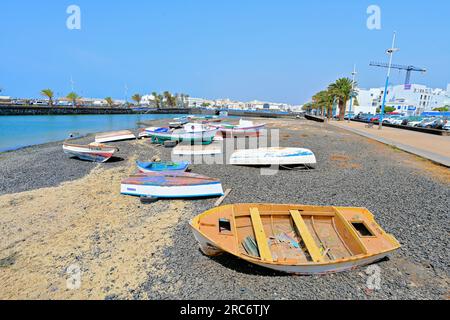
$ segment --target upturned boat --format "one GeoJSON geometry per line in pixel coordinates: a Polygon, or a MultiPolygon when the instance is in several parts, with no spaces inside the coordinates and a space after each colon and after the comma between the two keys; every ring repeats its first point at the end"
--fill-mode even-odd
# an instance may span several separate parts
{"type": "Polygon", "coordinates": [[[63,145],[64,154],[65,153],[71,156],[76,157],[83,160],[102,163],[108,161],[114,154],[120,150],[116,147],[102,144],[94,143],[86,145],[73,144],[65,142],[63,145]]]}
{"type": "Polygon", "coordinates": [[[315,155],[311,150],[302,148],[284,148],[280,147],[278,148],[272,147],[274,148],[266,148],[239,150],[232,154],[230,158],[230,164],[235,165],[266,166],[271,165],[298,166],[302,165],[307,166],[314,166],[317,162],[315,155]]]}
{"type": "Polygon", "coordinates": [[[156,198],[195,198],[223,196],[223,189],[220,180],[215,179],[198,174],[175,171],[164,171],[133,175],[121,182],[121,193],[126,195],[156,198]]]}
{"type": "Polygon", "coordinates": [[[151,136],[150,133],[155,131],[158,132],[169,132],[170,130],[169,128],[163,127],[146,127],[148,128],[143,128],[139,130],[138,138],[148,138],[151,136]]]}
{"type": "Polygon", "coordinates": [[[143,162],[137,161],[136,163],[138,168],[140,172],[147,173],[153,172],[170,171],[185,171],[187,170],[189,166],[189,162],[185,161],[177,162],[166,161],[160,162],[143,162]]]}
{"type": "Polygon", "coordinates": [[[218,130],[218,129],[200,124],[193,123],[185,124],[183,129],[179,129],[167,132],[163,132],[149,131],[151,138],[153,143],[157,143],[161,144],[168,140],[181,142],[185,142],[197,144],[211,144],[218,130]]]}
{"type": "Polygon", "coordinates": [[[374,263],[385,258],[391,253],[400,248],[399,242],[391,235],[386,233],[375,220],[374,215],[364,208],[338,207],[327,207],[280,204],[237,204],[213,208],[191,220],[191,227],[202,251],[207,255],[214,256],[225,252],[257,265],[279,271],[303,275],[323,274],[343,271],[374,263]]]}
{"type": "Polygon", "coordinates": [[[241,119],[238,125],[226,124],[222,124],[214,126],[222,133],[223,137],[229,137],[227,138],[236,137],[257,137],[261,135],[261,131],[266,127],[266,124],[254,124],[253,121],[243,120],[241,119]]]}
{"type": "Polygon", "coordinates": [[[136,137],[131,131],[127,130],[123,130],[121,131],[109,132],[105,133],[97,134],[95,138],[95,142],[100,143],[119,141],[125,140],[136,139],[136,137]]]}

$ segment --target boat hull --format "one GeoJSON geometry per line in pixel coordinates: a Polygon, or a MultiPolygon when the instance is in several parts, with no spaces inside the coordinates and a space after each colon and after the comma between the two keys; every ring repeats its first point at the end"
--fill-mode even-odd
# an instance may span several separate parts
{"type": "Polygon", "coordinates": [[[262,149],[248,150],[241,150],[236,152],[230,157],[230,165],[257,165],[261,166],[276,165],[315,165],[317,162],[315,155],[311,150],[298,148],[260,148],[262,149]]]}
{"type": "Polygon", "coordinates": [[[186,161],[177,163],[167,162],[155,162],[151,163],[137,162],[137,166],[139,171],[145,173],[159,172],[166,171],[186,171],[189,165],[190,164],[186,161]]]}
{"type": "Polygon", "coordinates": [[[121,193],[127,195],[144,197],[165,198],[189,198],[212,197],[224,195],[222,186],[219,180],[195,174],[176,171],[172,172],[167,171],[144,174],[135,175],[122,181],[121,186],[121,193]]]}
{"type": "Polygon", "coordinates": [[[118,132],[114,132],[102,134],[97,135],[95,138],[95,142],[98,143],[103,143],[119,141],[127,140],[136,139],[136,136],[130,131],[120,131],[118,132]]]}
{"type": "Polygon", "coordinates": [[[68,145],[63,145],[64,153],[70,156],[78,158],[87,161],[103,163],[109,160],[113,156],[117,149],[113,147],[109,148],[92,147],[88,146],[68,145]]]}
{"type": "Polygon", "coordinates": [[[169,187],[157,186],[140,185],[128,184],[121,184],[121,193],[125,195],[138,196],[149,196],[157,198],[195,198],[206,197],[221,196],[224,194],[223,189],[220,183],[215,184],[191,186],[173,186],[169,187]]]}
{"type": "Polygon", "coordinates": [[[179,132],[175,131],[171,133],[167,133],[151,132],[152,143],[162,143],[165,141],[174,141],[192,143],[211,144],[218,130],[210,130],[212,131],[194,132],[183,132],[185,131],[179,132]]]}

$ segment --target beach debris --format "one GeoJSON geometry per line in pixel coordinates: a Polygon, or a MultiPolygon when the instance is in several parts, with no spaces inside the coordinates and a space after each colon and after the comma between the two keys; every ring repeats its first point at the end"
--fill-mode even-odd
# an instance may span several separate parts
{"type": "Polygon", "coordinates": [[[232,189],[227,189],[222,197],[217,200],[215,204],[215,207],[217,207],[221,205],[228,196],[231,193],[232,189]]]}

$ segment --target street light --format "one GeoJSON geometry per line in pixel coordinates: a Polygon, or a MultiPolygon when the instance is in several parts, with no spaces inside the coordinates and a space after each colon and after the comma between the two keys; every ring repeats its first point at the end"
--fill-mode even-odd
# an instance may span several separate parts
{"type": "Polygon", "coordinates": [[[349,124],[351,120],[350,118],[352,113],[353,95],[354,91],[355,77],[357,73],[356,70],[356,65],[354,65],[354,69],[352,73],[352,89],[350,97],[349,113],[348,118],[348,122],[349,124]]]}
{"type": "Polygon", "coordinates": [[[393,38],[392,47],[385,52],[390,56],[389,63],[388,71],[386,81],[384,93],[383,97],[383,101],[381,111],[379,122],[379,130],[383,129],[382,128],[383,119],[385,111],[385,108],[387,93],[389,82],[393,57],[393,54],[400,50],[397,48],[395,48],[396,32],[394,32],[393,38]]]}

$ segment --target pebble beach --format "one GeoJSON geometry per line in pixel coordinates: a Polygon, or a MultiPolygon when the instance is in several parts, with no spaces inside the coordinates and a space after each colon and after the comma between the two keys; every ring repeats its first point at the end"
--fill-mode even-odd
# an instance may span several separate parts
{"type": "MultiPolygon", "coordinates": [[[[280,128],[280,146],[313,149],[319,164],[312,170],[281,170],[274,176],[261,176],[259,168],[212,164],[195,164],[190,167],[192,172],[220,179],[225,189],[233,190],[222,204],[243,203],[286,203],[331,206],[366,207],[374,214],[379,224],[398,239],[403,247],[387,259],[378,263],[381,280],[380,289],[369,289],[367,284],[371,274],[367,267],[336,274],[312,276],[294,276],[263,269],[226,254],[213,258],[202,255],[188,223],[195,216],[213,207],[216,199],[162,201],[143,205],[138,198],[120,195],[120,181],[136,171],[135,160],[148,161],[155,155],[166,161],[171,159],[171,149],[151,144],[147,139],[112,143],[121,149],[108,163],[97,164],[69,158],[62,151],[62,142],[51,143],[0,153],[0,250],[0,299],[187,299],[319,300],[330,299],[449,299],[449,242],[450,170],[423,159],[330,125],[299,119],[251,119],[257,122],[266,122],[269,128],[280,128]],[[81,269],[81,285],[75,289],[68,287],[68,269],[72,265],[81,269]]],[[[93,142],[93,134],[75,141],[82,143],[93,142]]],[[[162,120],[148,122],[148,126],[164,124],[162,120]]]]}

